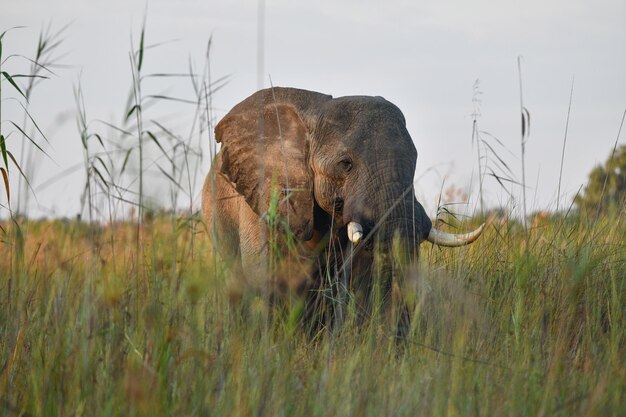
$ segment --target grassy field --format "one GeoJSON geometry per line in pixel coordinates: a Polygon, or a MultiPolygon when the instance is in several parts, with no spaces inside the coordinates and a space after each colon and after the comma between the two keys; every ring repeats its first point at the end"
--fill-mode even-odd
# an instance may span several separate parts
{"type": "MultiPolygon", "coordinates": [[[[403,342],[376,316],[359,326],[349,312],[342,328],[310,335],[297,324],[296,313],[276,314],[266,301],[244,291],[235,298],[229,283],[236,281],[222,261],[212,256],[204,225],[197,217],[150,213],[149,207],[174,207],[192,212],[199,204],[192,200],[203,177],[200,161],[216,152],[214,141],[208,155],[202,149],[215,125],[211,95],[227,83],[228,77],[211,77],[208,40],[205,62],[182,73],[190,88],[183,99],[152,90],[145,80],[178,80],[181,75],[144,67],[144,26],[131,53],[130,98],[122,110],[122,123],[88,119],[80,81],[75,87],[78,132],[74,144],[83,153],[85,182],[79,202],[84,220],[26,220],[35,155],[48,141],[28,110],[34,86],[51,75],[64,30],[41,34],[31,69],[12,66],[19,54],[9,54],[11,29],[0,34],[0,72],[5,81],[0,86],[0,142],[1,205],[0,219],[0,416],[206,416],[626,416],[626,219],[623,203],[609,214],[600,214],[593,204],[589,214],[535,216],[527,233],[517,221],[495,221],[475,244],[459,249],[443,249],[423,244],[419,263],[404,279],[403,292],[413,316],[408,337],[403,342]],[[167,118],[148,109],[157,102],[174,102],[185,106],[193,121],[173,130],[167,118]],[[131,206],[137,211],[126,217],[146,219],[140,224],[115,220],[131,206]],[[8,105],[16,105],[23,124],[5,119],[8,105]],[[153,204],[148,195],[152,188],[170,203],[153,204]]],[[[485,139],[478,149],[478,163],[502,165],[496,172],[512,172],[485,139]],[[484,158],[489,149],[495,158],[484,158]]],[[[496,175],[496,179],[527,189],[523,172],[521,183],[496,175]]],[[[610,194],[605,174],[599,197],[610,194]]],[[[479,222],[475,219],[460,227],[466,231],[479,222]]],[[[63,175],[46,180],[47,186],[64,179],[63,175]]],[[[523,128],[521,160],[523,165],[525,136],[523,128]]]]}
{"type": "Polygon", "coordinates": [[[348,320],[341,331],[309,337],[288,319],[267,321],[268,305],[262,300],[251,298],[244,309],[230,302],[225,283],[228,273],[219,260],[210,258],[209,243],[201,223],[191,219],[159,216],[145,223],[142,236],[131,222],[96,227],[74,221],[23,221],[19,230],[9,223],[3,223],[0,270],[0,415],[64,416],[131,415],[324,416],[469,416],[522,416],[622,416],[626,407],[626,221],[623,212],[612,216],[562,219],[536,217],[528,236],[516,222],[495,222],[478,242],[462,249],[440,249],[424,243],[419,267],[407,279],[405,294],[414,313],[409,341],[404,347],[375,318],[359,329],[348,320]]]}

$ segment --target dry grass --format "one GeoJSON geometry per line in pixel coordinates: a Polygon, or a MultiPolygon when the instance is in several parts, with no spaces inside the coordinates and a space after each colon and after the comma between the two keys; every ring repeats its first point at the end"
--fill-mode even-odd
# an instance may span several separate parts
{"type": "Polygon", "coordinates": [[[404,348],[375,319],[358,329],[349,319],[340,332],[309,337],[289,320],[266,321],[268,307],[262,300],[251,298],[245,307],[229,305],[224,283],[228,273],[220,262],[210,258],[207,238],[200,232],[192,250],[190,222],[174,223],[160,217],[145,224],[140,256],[136,255],[136,226],[127,222],[93,229],[83,223],[55,221],[23,222],[23,249],[14,239],[5,244],[0,264],[0,394],[3,414],[52,415],[482,415],[619,415],[625,408],[625,359],[626,227],[623,215],[600,220],[596,230],[586,230],[583,222],[543,219],[531,229],[528,249],[521,225],[509,223],[492,228],[475,244],[460,250],[442,250],[424,244],[421,267],[408,277],[404,291],[414,313],[409,341],[404,348]]]}

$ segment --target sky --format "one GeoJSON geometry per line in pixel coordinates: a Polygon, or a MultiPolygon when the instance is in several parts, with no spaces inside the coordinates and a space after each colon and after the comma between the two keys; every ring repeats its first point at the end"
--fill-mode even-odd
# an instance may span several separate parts
{"type": "MultiPolygon", "coordinates": [[[[34,217],[72,217],[81,211],[81,196],[86,174],[79,168],[66,175],[58,175],[83,162],[83,151],[76,127],[74,89],[80,79],[88,120],[122,121],[131,79],[129,56],[132,41],[136,45],[146,15],[146,44],[166,43],[145,53],[145,72],[187,72],[191,60],[197,69],[202,66],[208,40],[212,39],[210,61],[212,78],[230,75],[229,83],[212,97],[216,121],[233,106],[260,88],[272,85],[303,88],[337,96],[352,95],[380,95],[400,107],[418,151],[415,193],[433,217],[441,190],[453,187],[469,195],[469,209],[477,206],[479,181],[476,143],[472,142],[473,115],[479,111],[478,125],[483,137],[510,168],[512,177],[521,182],[520,107],[520,61],[523,103],[531,115],[530,135],[526,141],[525,160],[528,211],[550,210],[567,208],[594,166],[606,160],[615,144],[626,104],[626,1],[427,1],[304,1],[265,0],[263,30],[258,29],[259,2],[239,0],[154,0],[148,1],[0,0],[0,32],[17,25],[27,27],[9,32],[3,39],[3,54],[33,55],[40,28],[50,25],[55,30],[69,24],[58,50],[60,67],[33,92],[29,110],[51,143],[38,140],[49,156],[36,154],[30,180],[36,196],[28,198],[27,214],[34,217]],[[572,99],[561,177],[561,161],[571,91],[572,99]],[[561,195],[557,200],[560,177],[561,195]]],[[[484,177],[484,201],[489,207],[503,205],[518,210],[521,206],[521,187],[508,182],[506,192],[493,177],[484,177]]],[[[188,129],[190,109],[173,102],[160,105],[152,111],[181,131],[188,129]]],[[[22,120],[23,116],[6,81],[2,82],[2,129],[5,136],[11,127],[6,120],[22,120]]],[[[190,97],[190,86],[178,81],[150,80],[145,90],[180,97],[190,97]]],[[[205,155],[197,176],[204,177],[210,165],[208,137],[202,145],[205,155]]],[[[18,72],[25,68],[18,58],[4,64],[2,70],[18,72]]],[[[20,138],[15,132],[7,144],[19,160],[20,138]]],[[[199,209],[201,178],[195,183],[193,205],[199,209]]],[[[157,180],[148,191],[157,197],[164,192],[157,180]]],[[[496,158],[492,157],[486,168],[499,172],[496,158]]],[[[17,190],[16,175],[11,178],[11,190],[17,190]]],[[[626,143],[626,132],[619,137],[618,144],[626,143]]],[[[0,204],[7,205],[3,195],[0,204]]]]}

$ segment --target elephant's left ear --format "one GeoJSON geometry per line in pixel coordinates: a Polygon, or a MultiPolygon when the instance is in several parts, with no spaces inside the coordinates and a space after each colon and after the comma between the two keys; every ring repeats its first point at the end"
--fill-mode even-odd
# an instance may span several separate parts
{"type": "Polygon", "coordinates": [[[309,240],[313,232],[313,206],[312,179],[309,173],[307,158],[307,130],[295,107],[289,103],[264,102],[264,100],[252,100],[251,105],[246,105],[246,100],[237,106],[217,124],[215,131],[216,142],[222,142],[222,163],[221,172],[226,175],[249,205],[258,215],[263,216],[270,212],[274,212],[287,221],[291,231],[301,240],[309,240]]]}

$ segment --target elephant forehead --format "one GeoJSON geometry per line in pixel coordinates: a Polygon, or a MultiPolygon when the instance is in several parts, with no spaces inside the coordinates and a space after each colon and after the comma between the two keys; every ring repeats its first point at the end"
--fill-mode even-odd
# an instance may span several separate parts
{"type": "Polygon", "coordinates": [[[369,155],[372,157],[391,158],[395,156],[407,157],[413,159],[417,159],[417,152],[413,141],[404,125],[374,118],[366,118],[362,121],[353,123],[349,125],[332,123],[326,123],[316,136],[317,140],[312,141],[312,149],[315,154],[330,157],[339,157],[343,154],[349,154],[354,157],[365,157],[369,155]]]}
{"type": "Polygon", "coordinates": [[[381,97],[361,96],[350,96],[333,99],[325,103],[323,112],[323,116],[328,122],[343,125],[349,125],[358,121],[371,120],[384,120],[386,119],[405,124],[404,116],[398,107],[381,97]]]}
{"type": "Polygon", "coordinates": [[[379,97],[344,97],[328,101],[325,106],[318,123],[317,132],[321,137],[334,137],[338,136],[360,140],[375,136],[392,138],[409,136],[406,130],[406,123],[401,111],[393,104],[379,97]]]}

